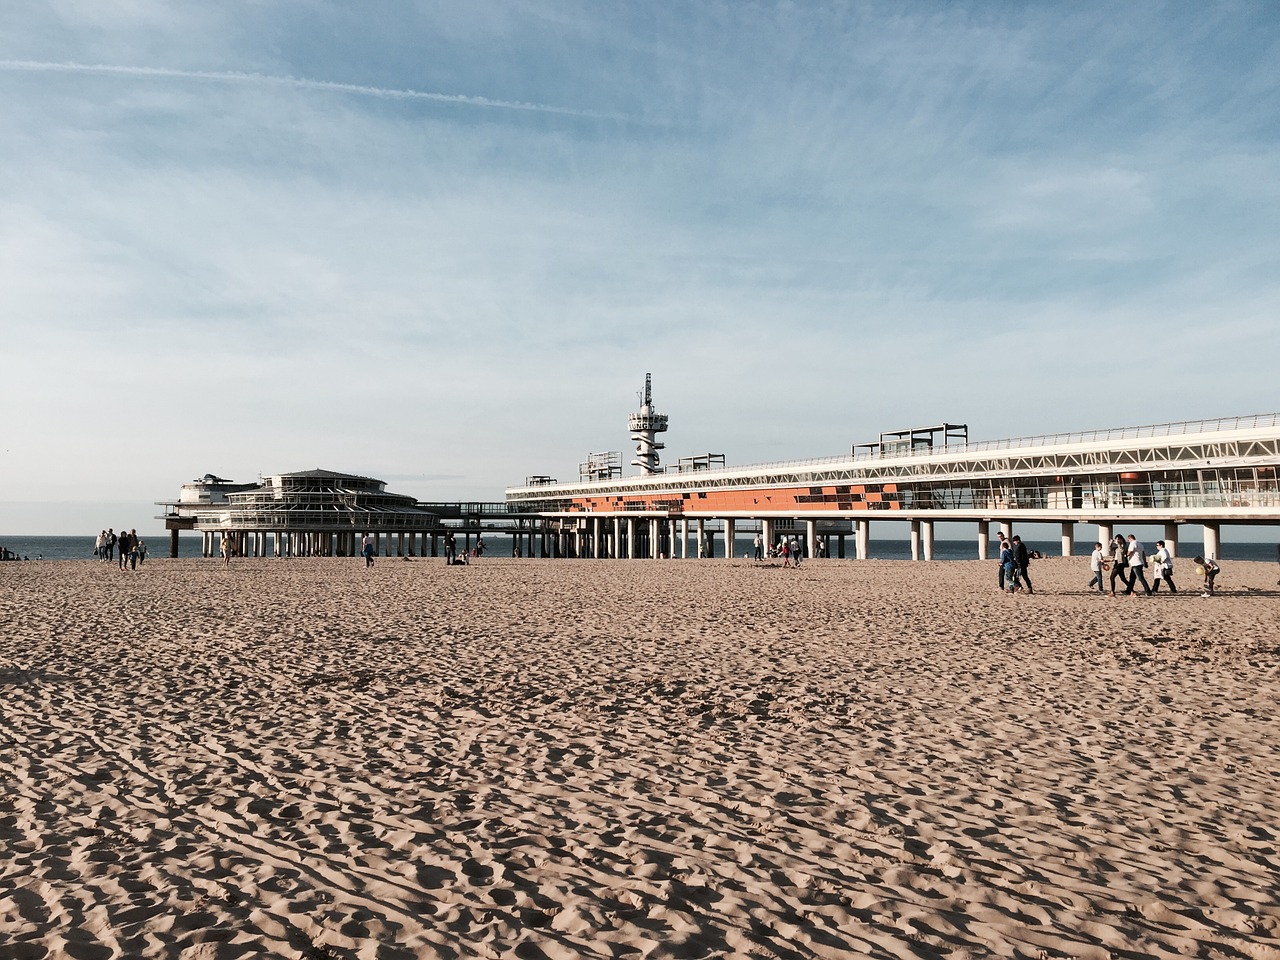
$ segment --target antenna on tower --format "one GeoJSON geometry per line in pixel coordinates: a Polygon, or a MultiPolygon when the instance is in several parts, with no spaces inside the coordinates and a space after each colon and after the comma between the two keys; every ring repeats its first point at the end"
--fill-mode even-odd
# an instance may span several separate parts
{"type": "Polygon", "coordinates": [[[633,440],[637,442],[636,454],[631,464],[640,468],[644,474],[655,474],[660,472],[658,451],[665,448],[664,444],[656,440],[656,435],[667,430],[668,416],[654,412],[652,403],[651,374],[646,373],[644,394],[640,411],[629,416],[629,425],[633,440]]]}

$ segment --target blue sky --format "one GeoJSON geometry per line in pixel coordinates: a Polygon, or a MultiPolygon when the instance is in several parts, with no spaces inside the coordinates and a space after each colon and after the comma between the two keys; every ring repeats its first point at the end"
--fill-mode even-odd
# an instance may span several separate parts
{"type": "Polygon", "coordinates": [[[589,450],[631,450],[625,424],[647,371],[670,423],[666,459],[714,451],[737,463],[836,455],[882,430],[946,421],[968,423],[975,439],[1275,411],[1280,331],[1280,5],[1273,3],[311,3],[60,0],[11,4],[0,23],[0,317],[4,348],[0,532],[76,533],[110,524],[155,529],[153,504],[206,471],[239,480],[317,466],[386,478],[391,489],[429,499],[496,499],[530,473],[571,478],[589,450]]]}

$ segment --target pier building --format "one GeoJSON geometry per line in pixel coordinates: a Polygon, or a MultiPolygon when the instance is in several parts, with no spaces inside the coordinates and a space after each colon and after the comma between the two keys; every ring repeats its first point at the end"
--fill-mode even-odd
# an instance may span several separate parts
{"type": "Polygon", "coordinates": [[[438,515],[420,505],[414,497],[389,493],[381,480],[318,469],[270,476],[253,483],[234,483],[209,474],[183,486],[178,500],[158,503],[166,509],[163,517],[171,537],[171,556],[176,556],[179,530],[198,530],[202,535],[202,556],[218,556],[221,537],[231,535],[238,555],[256,556],[357,556],[363,535],[372,536],[379,551],[390,550],[394,540],[399,555],[411,554],[426,543],[426,536],[441,532],[438,515]]]}
{"type": "MultiPolygon", "coordinates": [[[[829,556],[846,556],[846,538],[852,537],[857,558],[867,558],[873,522],[892,519],[909,525],[913,558],[932,559],[935,523],[962,520],[976,525],[976,556],[987,559],[993,523],[1009,535],[1017,522],[1058,523],[1063,556],[1072,554],[1077,524],[1095,524],[1104,543],[1119,524],[1163,525],[1165,543],[1176,553],[1180,530],[1189,524],[1201,527],[1206,555],[1218,556],[1222,524],[1280,524],[1280,413],[971,443],[966,425],[949,423],[882,433],[876,441],[854,445],[848,456],[729,467],[721,454],[683,460],[675,469],[636,462],[645,472],[632,477],[585,471],[575,483],[535,477],[505,491],[510,514],[536,516],[561,544],[557,552],[590,557],[690,556],[691,533],[696,554],[709,556],[718,533],[731,556],[735,535],[751,529],[773,544],[781,534],[796,535],[811,557],[823,540],[829,556]]],[[[641,414],[653,409],[648,377],[641,414]]]]}

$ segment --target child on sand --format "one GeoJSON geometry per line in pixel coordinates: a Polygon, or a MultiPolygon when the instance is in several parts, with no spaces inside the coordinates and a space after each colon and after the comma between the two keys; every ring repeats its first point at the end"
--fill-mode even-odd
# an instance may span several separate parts
{"type": "Polygon", "coordinates": [[[1193,561],[1198,571],[1202,574],[1204,582],[1204,591],[1201,596],[1208,597],[1214,596],[1214,581],[1221,568],[1214,559],[1196,556],[1193,561]]]}

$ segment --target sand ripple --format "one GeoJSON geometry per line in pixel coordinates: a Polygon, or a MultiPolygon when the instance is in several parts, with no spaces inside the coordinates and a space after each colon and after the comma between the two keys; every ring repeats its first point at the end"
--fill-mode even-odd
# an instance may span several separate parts
{"type": "Polygon", "coordinates": [[[1278,789],[1280,653],[1274,566],[1230,564],[1221,597],[1099,598],[1085,593],[1082,560],[1038,563],[1035,598],[996,594],[993,564],[810,563],[797,572],[739,562],[489,562],[453,570],[429,561],[259,561],[151,561],[134,576],[90,562],[4,565],[0,591],[0,956],[17,958],[466,957],[1131,957],[1280,958],[1278,789]]]}

